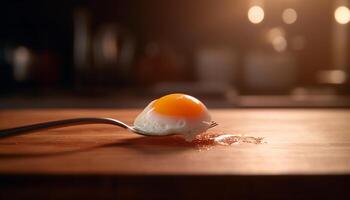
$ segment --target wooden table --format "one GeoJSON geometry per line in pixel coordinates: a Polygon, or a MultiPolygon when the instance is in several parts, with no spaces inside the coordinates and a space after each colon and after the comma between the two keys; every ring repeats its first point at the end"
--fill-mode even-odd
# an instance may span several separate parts
{"type": "MultiPolygon", "coordinates": [[[[212,110],[212,117],[221,125],[211,130],[215,132],[236,133],[266,138],[267,144],[239,144],[231,146],[216,146],[206,149],[186,142],[179,136],[156,138],[139,136],[109,125],[85,125],[76,127],[55,129],[8,138],[0,139],[0,199],[12,192],[19,197],[37,196],[50,197],[84,196],[87,190],[92,193],[90,197],[111,197],[116,195],[120,197],[139,197],[145,195],[152,198],[163,197],[174,191],[173,197],[193,198],[200,197],[204,191],[212,191],[213,197],[224,197],[230,193],[240,197],[256,197],[262,195],[273,198],[286,197],[332,197],[346,193],[350,172],[350,110],[330,109],[227,109],[225,110],[212,110]],[[293,196],[284,196],[289,193],[293,196]]],[[[37,109],[29,110],[0,110],[0,128],[5,128],[46,121],[77,117],[110,117],[119,119],[131,124],[139,110],[87,109],[37,109]]]]}

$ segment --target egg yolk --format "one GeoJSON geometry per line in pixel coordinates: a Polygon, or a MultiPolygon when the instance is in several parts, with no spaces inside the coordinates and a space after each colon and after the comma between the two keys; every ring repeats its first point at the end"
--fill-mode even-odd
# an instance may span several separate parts
{"type": "Polygon", "coordinates": [[[175,116],[186,117],[190,118],[197,117],[203,114],[206,110],[206,106],[197,99],[191,96],[183,94],[171,94],[162,97],[158,99],[154,102],[153,107],[154,111],[160,114],[166,115],[169,116],[175,116]]]}

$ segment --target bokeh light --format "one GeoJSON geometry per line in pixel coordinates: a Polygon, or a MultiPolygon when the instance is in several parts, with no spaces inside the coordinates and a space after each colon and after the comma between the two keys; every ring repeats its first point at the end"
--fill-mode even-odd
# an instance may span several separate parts
{"type": "Polygon", "coordinates": [[[297,20],[298,15],[297,14],[296,10],[295,10],[291,8],[288,8],[284,10],[282,14],[282,19],[284,23],[288,24],[292,24],[296,22],[297,20]]]}
{"type": "Polygon", "coordinates": [[[350,20],[350,12],[349,8],[348,8],[344,6],[342,6],[338,7],[335,11],[334,16],[336,20],[339,24],[347,24],[350,20]]]}
{"type": "Polygon", "coordinates": [[[281,36],[279,36],[275,37],[272,41],[272,45],[274,49],[278,52],[282,52],[286,50],[287,46],[287,41],[285,37],[281,36]]]}
{"type": "Polygon", "coordinates": [[[274,38],[279,37],[277,36],[282,36],[284,37],[286,35],[285,30],[281,27],[276,27],[269,29],[267,32],[266,37],[267,35],[267,40],[268,42],[272,42],[274,38]]]}
{"type": "Polygon", "coordinates": [[[271,44],[274,50],[278,52],[282,52],[286,50],[288,45],[287,39],[286,38],[286,34],[284,29],[280,27],[275,27],[268,30],[268,31],[266,35],[267,42],[271,44]]]}
{"type": "Polygon", "coordinates": [[[255,6],[251,7],[248,11],[248,18],[251,23],[256,24],[261,23],[263,21],[264,17],[264,11],[262,7],[258,6],[255,6]]]}
{"type": "Polygon", "coordinates": [[[320,83],[337,84],[342,84],[346,82],[347,78],[347,77],[346,73],[342,70],[321,70],[323,71],[319,71],[317,75],[317,78],[320,83]]]}

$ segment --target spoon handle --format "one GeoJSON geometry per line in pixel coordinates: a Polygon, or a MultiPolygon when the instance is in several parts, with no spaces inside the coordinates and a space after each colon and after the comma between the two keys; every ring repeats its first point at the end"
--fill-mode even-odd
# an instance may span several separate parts
{"type": "Polygon", "coordinates": [[[78,125],[89,124],[109,124],[118,126],[126,129],[130,129],[130,127],[124,123],[120,121],[114,119],[108,118],[72,118],[74,119],[69,119],[54,121],[47,122],[29,125],[12,128],[0,130],[0,138],[6,137],[23,134],[36,131],[47,129],[63,127],[78,125]]]}

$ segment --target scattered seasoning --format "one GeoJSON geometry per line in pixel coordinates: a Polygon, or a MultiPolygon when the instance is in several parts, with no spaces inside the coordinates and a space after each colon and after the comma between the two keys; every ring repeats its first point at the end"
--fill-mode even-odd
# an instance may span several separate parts
{"type": "Polygon", "coordinates": [[[203,133],[205,134],[198,135],[194,141],[192,142],[201,150],[207,150],[216,145],[228,146],[245,143],[256,144],[262,144],[266,143],[265,138],[263,137],[256,137],[245,135],[236,134],[220,133],[203,133]]]}

